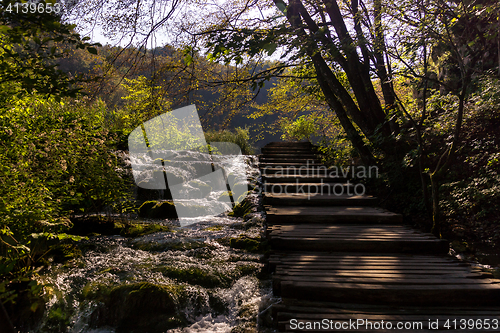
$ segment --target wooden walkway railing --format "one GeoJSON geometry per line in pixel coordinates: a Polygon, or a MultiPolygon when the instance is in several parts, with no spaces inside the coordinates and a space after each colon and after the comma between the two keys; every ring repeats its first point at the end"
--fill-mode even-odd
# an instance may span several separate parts
{"type": "Polygon", "coordinates": [[[370,331],[375,332],[422,332],[439,330],[457,332],[500,332],[500,280],[448,255],[449,246],[446,241],[416,230],[404,224],[403,216],[376,207],[377,198],[354,192],[354,183],[348,179],[329,174],[316,157],[313,147],[308,143],[294,143],[274,142],[262,149],[260,164],[265,190],[264,202],[267,212],[267,236],[272,248],[269,266],[273,273],[273,293],[282,297],[282,302],[274,306],[273,313],[278,332],[370,331]]]}

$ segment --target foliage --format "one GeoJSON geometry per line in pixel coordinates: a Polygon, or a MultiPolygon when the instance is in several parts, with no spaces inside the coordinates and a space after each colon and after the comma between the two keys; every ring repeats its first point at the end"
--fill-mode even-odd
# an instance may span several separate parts
{"type": "Polygon", "coordinates": [[[355,154],[352,146],[345,136],[339,136],[331,138],[323,136],[318,144],[318,150],[321,154],[323,163],[327,165],[348,166],[352,160],[355,154]]]}
{"type": "Polygon", "coordinates": [[[82,38],[74,30],[75,26],[61,23],[60,17],[53,13],[30,11],[24,14],[22,9],[9,11],[5,9],[13,5],[18,1],[3,0],[0,5],[3,11],[0,17],[0,83],[2,90],[0,97],[0,101],[4,102],[12,96],[20,97],[27,93],[37,92],[41,94],[52,94],[58,96],[75,96],[79,89],[73,85],[80,81],[81,77],[70,78],[57,68],[56,60],[65,56],[70,48],[85,49],[93,54],[97,52],[95,46],[100,44],[86,42],[89,38],[82,38]]]}
{"type": "Polygon", "coordinates": [[[479,80],[476,93],[472,95],[467,105],[464,126],[464,143],[460,148],[456,166],[452,166],[451,171],[444,186],[443,213],[448,217],[455,218],[459,216],[475,219],[496,219],[499,213],[497,202],[500,198],[500,175],[498,171],[500,166],[500,138],[496,130],[500,124],[500,89],[499,80],[490,77],[486,77],[479,80]]]}
{"type": "Polygon", "coordinates": [[[239,146],[243,155],[250,155],[254,153],[254,149],[251,145],[249,141],[250,139],[249,135],[249,131],[247,128],[243,128],[237,127],[234,131],[224,130],[221,131],[211,130],[205,132],[205,138],[207,143],[214,142],[228,142],[233,143],[239,146]]]}
{"type": "Polygon", "coordinates": [[[58,102],[53,98],[43,99],[35,94],[13,102],[9,107],[5,107],[0,118],[0,170],[2,175],[0,182],[1,248],[1,265],[7,269],[1,272],[1,278],[4,279],[2,297],[11,300],[14,295],[9,286],[30,279],[33,273],[33,266],[49,251],[49,247],[64,239],[78,240],[80,238],[65,234],[71,225],[68,216],[76,214],[87,214],[101,211],[112,204],[128,199],[128,182],[126,177],[118,172],[118,160],[113,153],[110,144],[114,143],[114,136],[102,127],[104,122],[105,106],[99,102],[90,104],[83,100],[65,100],[58,102]]]}
{"type": "Polygon", "coordinates": [[[316,119],[302,115],[293,121],[282,121],[281,125],[283,134],[281,138],[286,141],[298,141],[305,140],[310,141],[312,135],[316,134],[319,130],[316,119]]]}

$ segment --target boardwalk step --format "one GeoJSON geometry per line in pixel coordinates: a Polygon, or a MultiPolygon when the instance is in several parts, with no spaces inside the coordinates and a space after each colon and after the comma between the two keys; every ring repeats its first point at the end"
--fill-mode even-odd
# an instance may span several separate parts
{"type": "MultiPolygon", "coordinates": [[[[277,177],[292,176],[300,175],[312,177],[342,177],[342,173],[337,170],[329,169],[323,165],[305,165],[293,166],[286,164],[288,165],[272,166],[264,166],[260,165],[261,169],[261,173],[265,176],[270,176],[272,175],[277,177]]],[[[353,174],[345,174],[348,178],[353,174]]]]}
{"type": "Polygon", "coordinates": [[[363,184],[354,184],[349,182],[343,183],[299,183],[295,182],[271,183],[264,182],[263,187],[265,192],[278,195],[283,194],[301,193],[302,194],[340,195],[363,195],[366,190],[363,184]]]}
{"type": "Polygon", "coordinates": [[[279,250],[329,251],[352,252],[373,252],[396,253],[447,253],[449,249],[448,241],[436,239],[433,235],[419,232],[407,227],[390,225],[307,225],[276,225],[268,227],[267,234],[272,247],[279,250]]]}
{"type": "Polygon", "coordinates": [[[299,331],[318,332],[368,331],[375,332],[433,332],[440,330],[451,332],[463,332],[464,325],[460,330],[460,323],[464,323],[467,328],[467,321],[472,320],[473,324],[466,332],[486,332],[489,330],[475,329],[475,322],[490,323],[490,332],[492,328],[491,324],[500,320],[500,308],[494,307],[473,308],[453,307],[440,308],[432,307],[419,308],[411,307],[385,307],[381,306],[373,307],[357,304],[350,308],[346,306],[336,308],[333,303],[293,301],[287,299],[283,301],[292,304],[278,304],[273,307],[280,332],[295,332],[299,331]],[[318,326],[324,318],[328,324],[320,329],[314,329],[314,325],[318,326]],[[300,326],[305,328],[307,324],[311,329],[305,330],[295,330],[300,326]],[[398,323],[403,328],[406,324],[407,329],[398,329],[398,323]],[[385,329],[381,329],[382,324],[385,329]],[[453,327],[455,322],[457,326],[453,327]]]}
{"type": "MultiPolygon", "coordinates": [[[[460,332],[465,330],[455,327],[445,327],[445,320],[466,321],[482,319],[497,320],[497,325],[492,331],[500,331],[500,280],[493,279],[491,275],[447,255],[449,248],[448,242],[404,225],[402,216],[373,206],[377,199],[366,195],[364,187],[355,192],[356,179],[378,177],[378,169],[374,167],[362,168],[328,168],[319,161],[318,151],[309,143],[290,143],[276,142],[263,147],[259,165],[265,190],[264,201],[267,212],[267,235],[272,251],[268,263],[269,272],[273,272],[273,292],[281,297],[282,303],[273,306],[273,316],[279,332],[313,332],[357,330],[375,332],[421,332],[441,330],[460,332]],[[323,320],[342,321],[360,319],[391,323],[393,327],[342,328],[292,327],[291,322],[316,325],[323,320]],[[423,326],[406,330],[392,329],[398,321],[422,321],[423,326]],[[436,327],[429,324],[436,319],[436,327]],[[475,306],[480,311],[470,310],[475,306]]],[[[473,324],[466,332],[481,331],[473,324]]]]}
{"type": "Polygon", "coordinates": [[[260,165],[264,164],[281,163],[291,164],[300,163],[315,165],[321,164],[321,160],[313,158],[290,157],[283,158],[277,157],[270,157],[268,158],[263,158],[259,160],[260,165]]]}
{"type": "MultiPolygon", "coordinates": [[[[324,172],[321,170],[327,170],[326,166],[320,163],[312,163],[311,161],[307,161],[302,163],[300,162],[287,163],[285,162],[259,162],[259,167],[263,173],[268,174],[268,172],[264,172],[268,169],[281,169],[282,171],[291,170],[292,173],[294,169],[314,168],[320,172],[324,172]]],[[[298,172],[303,172],[302,170],[298,172]]],[[[312,172],[308,174],[313,174],[312,172]]]]}
{"type": "Polygon", "coordinates": [[[402,215],[393,213],[379,208],[369,207],[347,206],[316,207],[312,208],[308,206],[296,206],[292,207],[288,206],[272,206],[267,212],[267,221],[269,225],[284,223],[303,223],[307,224],[320,223],[372,223],[381,223],[398,224],[402,223],[402,215]]]}
{"type": "Polygon", "coordinates": [[[291,183],[289,182],[296,183],[294,182],[303,183],[315,183],[319,184],[324,183],[330,183],[335,182],[340,183],[344,183],[348,181],[348,179],[340,177],[322,177],[302,175],[274,175],[272,176],[263,176],[264,181],[267,183],[291,183]]]}
{"type": "Polygon", "coordinates": [[[294,193],[288,194],[268,194],[266,193],[264,197],[264,205],[285,206],[366,206],[375,205],[379,200],[375,197],[366,195],[358,196],[353,196],[343,195],[339,196],[335,195],[307,194],[294,193]]]}
{"type": "Polygon", "coordinates": [[[281,281],[281,291],[282,297],[295,297],[308,300],[337,301],[372,304],[403,305],[418,305],[422,306],[431,305],[447,306],[454,305],[500,305],[500,284],[454,284],[404,285],[391,284],[387,285],[354,283],[340,283],[311,281],[281,281]]]}
{"type": "Polygon", "coordinates": [[[263,154],[259,155],[259,160],[273,158],[280,158],[285,159],[290,158],[295,159],[293,158],[308,159],[318,159],[319,157],[320,156],[311,152],[289,152],[285,153],[281,152],[280,153],[276,152],[277,153],[271,153],[263,154]]]}

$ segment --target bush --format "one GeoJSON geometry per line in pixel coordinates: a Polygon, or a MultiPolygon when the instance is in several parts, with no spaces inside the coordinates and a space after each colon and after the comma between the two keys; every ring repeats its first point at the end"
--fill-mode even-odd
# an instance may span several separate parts
{"type": "Polygon", "coordinates": [[[57,223],[59,218],[73,214],[86,214],[101,211],[107,206],[127,198],[127,178],[117,172],[119,161],[112,151],[114,136],[102,127],[104,119],[105,105],[100,102],[89,105],[82,101],[66,101],[58,103],[53,100],[42,100],[33,95],[17,102],[14,106],[4,111],[3,115],[0,119],[0,135],[1,139],[0,168],[7,177],[2,177],[0,189],[0,213],[4,216],[3,223],[16,232],[46,231],[50,227],[63,227],[57,223]]]}
{"type": "Polygon", "coordinates": [[[319,132],[319,128],[317,124],[317,120],[313,117],[309,117],[302,115],[296,120],[292,122],[286,121],[281,124],[283,135],[280,137],[284,140],[297,141],[306,140],[310,141],[311,136],[312,136],[319,132]]]}
{"type": "Polygon", "coordinates": [[[206,143],[215,142],[230,142],[236,144],[241,148],[242,154],[247,155],[254,154],[254,149],[249,142],[249,130],[245,128],[246,129],[237,127],[234,132],[228,131],[230,130],[216,131],[213,130],[205,132],[206,143]]]}
{"type": "MultiPolygon", "coordinates": [[[[114,137],[103,126],[106,109],[104,103],[98,102],[90,105],[84,101],[74,101],[66,100],[59,102],[33,95],[16,101],[3,109],[0,118],[0,207],[0,237],[3,243],[0,252],[0,298],[6,305],[16,297],[14,286],[17,281],[29,281],[32,277],[34,266],[41,256],[41,247],[52,246],[48,242],[58,241],[66,238],[79,239],[63,233],[71,227],[68,217],[77,214],[88,214],[100,211],[113,204],[128,198],[129,186],[126,177],[118,172],[119,162],[113,152],[114,137]]],[[[35,281],[34,288],[39,286],[35,281]]]]}

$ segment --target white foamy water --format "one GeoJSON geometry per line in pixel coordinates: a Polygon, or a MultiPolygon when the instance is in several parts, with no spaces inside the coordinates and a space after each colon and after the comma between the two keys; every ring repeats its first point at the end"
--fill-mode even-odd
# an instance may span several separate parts
{"type": "MultiPolygon", "coordinates": [[[[229,244],[230,239],[242,236],[247,238],[258,239],[263,233],[264,212],[256,211],[244,220],[223,215],[206,215],[193,217],[180,224],[174,220],[158,220],[153,222],[171,226],[169,232],[159,232],[135,238],[127,238],[119,236],[95,236],[84,242],[83,248],[87,249],[82,257],[63,264],[54,265],[40,274],[40,282],[46,285],[45,295],[48,300],[45,318],[37,332],[114,333],[118,328],[108,325],[97,325],[95,318],[104,305],[99,298],[92,298],[87,295],[101,295],[103,290],[110,290],[118,286],[143,282],[167,286],[172,285],[183,286],[183,297],[189,300],[179,308],[186,323],[180,327],[164,330],[173,333],[198,332],[229,332],[238,326],[257,331],[257,315],[272,302],[270,283],[263,283],[255,277],[262,267],[262,255],[231,248],[229,244]],[[178,279],[172,272],[203,272],[210,277],[221,277],[224,285],[201,285],[195,280],[178,279]],[[57,309],[65,319],[63,327],[52,318],[57,309]],[[224,310],[213,309],[210,302],[214,298],[224,310]]],[[[246,167],[252,160],[248,157],[242,157],[242,164],[230,172],[244,172],[250,179],[251,185],[258,182],[258,170],[246,167]]],[[[212,198],[219,194],[212,192],[208,198],[193,200],[198,204],[205,200],[209,206],[212,198]]],[[[261,197],[256,193],[250,195],[249,199],[256,207],[261,197]]],[[[144,219],[143,223],[153,223],[144,219]]]]}

